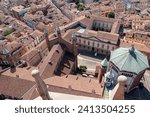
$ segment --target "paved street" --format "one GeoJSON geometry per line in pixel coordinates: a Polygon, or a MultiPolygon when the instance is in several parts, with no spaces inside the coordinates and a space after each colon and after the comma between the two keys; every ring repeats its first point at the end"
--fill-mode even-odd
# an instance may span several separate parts
{"type": "Polygon", "coordinates": [[[78,55],[78,68],[80,65],[87,66],[87,70],[90,71],[95,71],[96,65],[97,64],[101,62],[101,60],[96,59],[82,55],[78,55]]]}
{"type": "Polygon", "coordinates": [[[91,59],[88,59],[84,57],[79,55],[78,58],[78,67],[82,65],[85,66],[87,66],[87,70],[90,71],[94,71],[96,67],[96,65],[98,62],[99,61],[95,61],[91,59]]]}
{"type": "Polygon", "coordinates": [[[96,65],[97,64],[101,62],[105,57],[104,55],[99,54],[96,56],[95,57],[94,52],[90,52],[85,50],[79,50],[80,55],[79,53],[78,58],[78,67],[81,65],[87,66],[87,70],[89,71],[93,71],[91,72],[95,71],[96,65]]]}

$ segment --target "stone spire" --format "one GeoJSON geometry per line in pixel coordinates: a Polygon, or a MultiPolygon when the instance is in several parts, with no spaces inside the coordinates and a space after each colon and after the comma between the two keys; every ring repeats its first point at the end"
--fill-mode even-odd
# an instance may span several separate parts
{"type": "Polygon", "coordinates": [[[46,41],[47,46],[49,51],[50,51],[50,48],[48,36],[49,34],[47,29],[45,29],[44,32],[44,34],[46,41]]]}
{"type": "Polygon", "coordinates": [[[37,70],[33,70],[31,74],[32,74],[32,75],[35,79],[37,85],[37,89],[39,93],[39,94],[42,98],[44,100],[52,100],[52,99],[49,95],[48,90],[45,83],[44,82],[41,78],[39,74],[39,71],[37,70]]]}
{"type": "Polygon", "coordinates": [[[107,67],[108,63],[107,59],[106,58],[101,62],[101,66],[105,68],[107,67]]]}
{"type": "Polygon", "coordinates": [[[118,83],[114,88],[111,93],[110,99],[115,100],[124,100],[125,86],[126,80],[127,82],[127,77],[122,75],[118,77],[118,83]]]}
{"type": "Polygon", "coordinates": [[[59,26],[57,26],[56,29],[56,33],[59,39],[60,38],[61,40],[61,31],[59,26]]]}
{"type": "Polygon", "coordinates": [[[107,66],[108,62],[106,58],[101,62],[101,65],[99,71],[98,80],[100,84],[101,82],[103,77],[106,71],[107,66]]]}

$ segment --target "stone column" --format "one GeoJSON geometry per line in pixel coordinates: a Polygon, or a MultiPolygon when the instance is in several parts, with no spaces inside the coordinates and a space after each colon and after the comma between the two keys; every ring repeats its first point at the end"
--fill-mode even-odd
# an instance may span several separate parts
{"type": "Polygon", "coordinates": [[[39,74],[39,71],[37,70],[33,70],[31,74],[32,74],[32,75],[35,79],[37,85],[37,89],[39,93],[39,94],[42,98],[44,100],[52,100],[52,99],[49,95],[48,90],[45,83],[44,82],[41,78],[39,74]]]}
{"type": "Polygon", "coordinates": [[[118,77],[118,83],[114,88],[111,93],[110,99],[115,100],[124,100],[125,86],[126,80],[127,82],[127,77],[122,75],[118,77]]]}

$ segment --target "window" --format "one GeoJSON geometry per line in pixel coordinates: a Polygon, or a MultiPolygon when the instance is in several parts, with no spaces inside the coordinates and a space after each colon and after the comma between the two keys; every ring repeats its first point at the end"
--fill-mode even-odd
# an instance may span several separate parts
{"type": "Polygon", "coordinates": [[[108,44],[107,49],[109,49],[109,45],[108,44]]]}
{"type": "Polygon", "coordinates": [[[97,45],[98,49],[99,47],[99,42],[97,45]]]}
{"type": "Polygon", "coordinates": [[[79,39],[79,43],[81,43],[81,39],[79,39]]]}
{"type": "Polygon", "coordinates": [[[85,39],[84,42],[83,40],[84,44],[86,43],[85,39]]]}
{"type": "Polygon", "coordinates": [[[102,44],[102,48],[104,48],[104,44],[102,44]]]}
{"type": "Polygon", "coordinates": [[[123,73],[121,74],[127,77],[133,77],[133,75],[131,74],[125,73],[123,73]]]}
{"type": "Polygon", "coordinates": [[[88,40],[88,45],[90,45],[90,42],[88,40]]]}

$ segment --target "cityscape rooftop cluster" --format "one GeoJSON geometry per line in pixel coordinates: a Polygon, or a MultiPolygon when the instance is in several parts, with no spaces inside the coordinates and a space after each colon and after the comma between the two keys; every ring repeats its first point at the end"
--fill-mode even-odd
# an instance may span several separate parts
{"type": "Polygon", "coordinates": [[[150,28],[150,0],[0,0],[0,99],[15,99],[30,100],[41,99],[46,100],[69,99],[110,99],[114,100],[131,99],[150,99],[150,28]]]}

